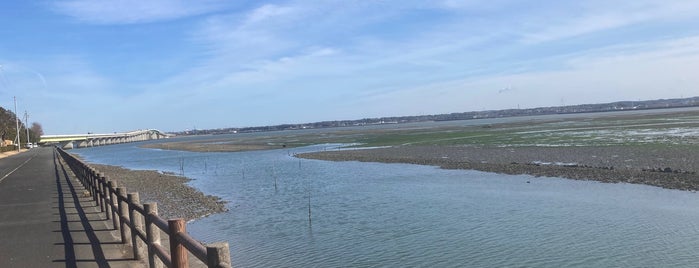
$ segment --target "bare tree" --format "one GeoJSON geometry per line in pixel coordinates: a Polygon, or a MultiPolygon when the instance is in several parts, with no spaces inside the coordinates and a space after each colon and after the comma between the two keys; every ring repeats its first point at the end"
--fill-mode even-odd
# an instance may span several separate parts
{"type": "Polygon", "coordinates": [[[44,134],[43,129],[41,124],[36,122],[33,122],[30,129],[30,133],[31,139],[35,142],[37,142],[42,135],[44,134]]]}

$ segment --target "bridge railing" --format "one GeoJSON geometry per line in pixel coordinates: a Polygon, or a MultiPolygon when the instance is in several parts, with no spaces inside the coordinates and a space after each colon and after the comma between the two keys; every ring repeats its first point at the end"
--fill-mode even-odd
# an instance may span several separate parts
{"type": "Polygon", "coordinates": [[[147,255],[149,267],[172,267],[177,268],[189,266],[189,252],[208,267],[231,267],[230,253],[228,243],[221,242],[205,245],[192,238],[186,231],[186,225],[184,219],[171,219],[166,221],[158,215],[157,203],[150,203],[140,204],[138,193],[127,193],[125,187],[117,187],[116,181],[110,180],[98,171],[72,155],[57,147],[55,148],[93,198],[101,212],[105,213],[107,219],[112,219],[114,228],[119,230],[122,244],[131,244],[134,258],[141,260],[147,255]],[[169,247],[161,245],[161,231],[169,237],[169,247]]]}

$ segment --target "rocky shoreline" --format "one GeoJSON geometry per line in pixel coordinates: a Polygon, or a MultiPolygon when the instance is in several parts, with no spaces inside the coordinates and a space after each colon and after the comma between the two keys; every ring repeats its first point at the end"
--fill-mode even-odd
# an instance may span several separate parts
{"type": "Polygon", "coordinates": [[[125,187],[130,192],[138,192],[141,203],[154,202],[158,204],[159,215],[164,219],[177,218],[183,218],[188,221],[221,212],[226,211],[225,201],[223,201],[218,197],[205,194],[186,184],[192,179],[172,174],[165,174],[152,170],[131,170],[115,166],[96,164],[89,164],[112,180],[117,181],[118,186],[125,187]]]}
{"type": "Polygon", "coordinates": [[[465,169],[507,174],[526,174],[545,177],[557,177],[580,180],[591,180],[612,183],[626,183],[643,184],[665,188],[693,191],[699,190],[699,177],[697,170],[699,159],[694,151],[681,146],[639,146],[539,147],[488,147],[466,146],[398,146],[388,148],[328,151],[300,154],[296,156],[303,158],[336,161],[352,161],[417,164],[438,166],[447,169],[465,169]]]}

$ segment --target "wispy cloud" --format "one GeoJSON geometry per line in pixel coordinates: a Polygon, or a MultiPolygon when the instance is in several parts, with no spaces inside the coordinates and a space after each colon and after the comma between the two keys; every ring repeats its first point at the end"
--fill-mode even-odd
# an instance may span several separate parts
{"type": "MultiPolygon", "coordinates": [[[[581,44],[551,53],[530,52],[538,49],[537,44],[631,25],[653,19],[665,19],[675,7],[657,8],[659,2],[634,7],[631,18],[620,16],[626,7],[608,8],[600,4],[589,7],[555,6],[549,10],[522,15],[515,13],[510,17],[498,15],[500,21],[494,21],[485,14],[483,19],[463,16],[475,10],[499,13],[512,11],[512,4],[521,5],[518,1],[472,1],[465,3],[411,3],[405,7],[387,0],[379,6],[368,4],[338,8],[339,3],[319,3],[294,2],[261,5],[246,12],[210,17],[192,38],[209,52],[209,57],[184,73],[158,86],[189,85],[180,88],[194,88],[208,96],[217,96],[221,99],[245,99],[259,106],[279,100],[280,106],[304,105],[313,100],[320,110],[327,103],[333,103],[332,110],[353,111],[352,106],[364,106],[365,115],[429,113],[430,109],[414,110],[428,98],[431,111],[447,112],[496,107],[514,101],[488,99],[504,88],[518,88],[504,95],[526,98],[527,94],[545,94],[553,97],[540,99],[559,104],[561,96],[582,90],[583,86],[616,90],[622,88],[617,81],[607,75],[587,69],[607,70],[627,79],[633,72],[623,64],[626,60],[608,63],[614,57],[601,57],[603,51],[617,55],[626,51],[649,54],[650,47],[617,47],[607,44],[588,47],[581,44]],[[406,35],[395,33],[402,31],[404,17],[402,13],[420,12],[435,11],[431,16],[447,16],[422,31],[413,31],[406,35]],[[570,79],[583,79],[583,75],[606,77],[597,83],[577,82],[566,85],[558,83],[570,79]],[[539,18],[545,13],[558,24],[552,26],[539,18]],[[373,27],[390,29],[384,31],[364,30],[373,27]],[[335,36],[332,31],[344,31],[335,36]],[[611,87],[601,87],[605,82],[611,87]],[[583,62],[593,58],[594,62],[583,62]]],[[[650,39],[648,43],[658,45],[658,40],[650,39]]],[[[532,105],[545,103],[532,100],[532,105]]],[[[656,62],[646,59],[650,65],[656,62]]]]}
{"type": "Polygon", "coordinates": [[[620,2],[594,1],[579,3],[574,6],[565,6],[563,10],[552,9],[549,16],[530,19],[529,31],[523,31],[523,42],[528,43],[537,43],[562,39],[601,32],[652,21],[660,22],[679,21],[694,16],[699,10],[699,3],[692,1],[668,1],[642,0],[638,1],[620,2]],[[574,14],[571,9],[577,9],[574,14]]]}
{"type": "MultiPolygon", "coordinates": [[[[93,124],[96,120],[93,116],[110,117],[116,107],[114,104],[121,103],[122,98],[117,93],[117,83],[110,78],[95,71],[84,58],[74,55],[55,55],[38,61],[15,61],[3,60],[3,75],[7,77],[8,83],[4,85],[0,94],[5,100],[14,95],[18,97],[19,109],[24,110],[29,110],[30,114],[41,122],[47,130],[77,127],[82,124],[87,125],[93,124]],[[69,112],[72,116],[66,117],[69,112]]],[[[78,133],[82,133],[84,129],[74,129],[78,133]]]]}
{"type": "Polygon", "coordinates": [[[366,107],[379,107],[379,103],[393,103],[372,114],[384,112],[398,113],[402,112],[417,113],[429,102],[442,103],[438,111],[446,113],[455,111],[518,108],[618,101],[625,100],[682,97],[695,96],[699,79],[693,72],[699,67],[699,35],[678,40],[670,40],[609,47],[602,49],[573,54],[560,59],[566,68],[554,70],[531,71],[517,74],[489,75],[456,80],[424,84],[398,91],[377,95],[367,99],[366,107]],[[500,94],[503,88],[517,88],[505,94],[500,94]]]}
{"type": "MultiPolygon", "coordinates": [[[[467,111],[472,110],[555,105],[637,98],[672,97],[691,94],[691,83],[698,83],[691,73],[699,59],[694,31],[699,5],[689,1],[642,0],[622,3],[597,0],[581,2],[554,2],[539,6],[525,0],[407,1],[282,1],[240,4],[236,9],[221,1],[190,2],[180,1],[110,2],[96,3],[72,0],[56,3],[56,9],[81,21],[102,24],[121,24],[160,21],[200,15],[194,19],[178,22],[186,26],[174,34],[186,39],[169,39],[183,48],[176,57],[184,59],[164,63],[160,57],[147,66],[167,65],[167,70],[145,80],[125,81],[109,71],[139,66],[138,60],[149,60],[147,53],[140,54],[144,59],[129,58],[127,67],[118,62],[108,68],[90,68],[97,60],[68,58],[49,60],[72,68],[49,65],[41,70],[50,88],[60,86],[65,93],[46,93],[54,100],[68,101],[85,96],[97,100],[89,107],[108,106],[106,101],[128,103],[128,108],[109,107],[130,120],[122,120],[124,125],[139,124],[146,128],[149,120],[163,124],[165,130],[192,126],[207,127],[239,126],[383,116],[467,111]]],[[[139,76],[134,70],[129,77],[139,76]]]]}
{"type": "Polygon", "coordinates": [[[184,0],[150,0],[146,1],[134,0],[105,0],[101,1],[83,0],[67,0],[53,3],[53,9],[58,12],[75,18],[80,21],[97,24],[126,24],[143,23],[175,19],[208,13],[226,7],[225,1],[217,0],[186,1],[184,0]]]}

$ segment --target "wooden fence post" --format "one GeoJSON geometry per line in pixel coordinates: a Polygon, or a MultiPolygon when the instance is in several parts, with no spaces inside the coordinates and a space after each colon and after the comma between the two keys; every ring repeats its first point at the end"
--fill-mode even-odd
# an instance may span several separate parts
{"type": "Polygon", "coordinates": [[[143,258],[145,249],[143,245],[144,243],[138,236],[139,231],[143,231],[143,217],[136,211],[134,207],[140,205],[140,200],[139,195],[136,191],[135,193],[129,193],[128,198],[129,216],[131,224],[131,236],[134,258],[140,260],[143,258]]]}
{"type": "Polygon", "coordinates": [[[154,217],[158,215],[157,203],[145,203],[144,206],[145,213],[146,231],[148,250],[148,259],[150,268],[163,268],[163,262],[159,261],[155,252],[153,245],[161,245],[160,234],[160,229],[152,222],[151,217],[154,217]]]}
{"type": "Polygon", "coordinates": [[[89,167],[89,170],[88,177],[90,185],[91,193],[93,197],[93,200],[97,206],[99,206],[99,202],[98,191],[96,182],[95,177],[96,179],[96,174],[94,168],[89,167]]]}
{"type": "Polygon", "coordinates": [[[102,192],[102,186],[100,180],[100,175],[98,171],[97,170],[93,170],[93,185],[95,189],[96,204],[100,207],[100,212],[104,212],[104,208],[103,203],[104,202],[102,192]]]}
{"type": "Polygon", "coordinates": [[[228,243],[222,242],[214,243],[206,245],[207,253],[207,267],[213,267],[228,268],[232,267],[232,263],[231,263],[229,247],[228,243]]]}
{"type": "Polygon", "coordinates": [[[112,218],[114,229],[120,229],[117,213],[115,206],[114,208],[115,202],[115,194],[114,192],[117,187],[117,185],[116,181],[108,181],[108,185],[106,186],[105,191],[107,192],[108,198],[108,206],[107,206],[109,213],[108,220],[110,216],[112,218]]]}
{"type": "Polygon", "coordinates": [[[104,193],[106,198],[105,206],[105,210],[107,217],[107,219],[112,219],[113,221],[113,225],[115,229],[118,229],[118,225],[116,220],[114,218],[113,203],[113,196],[111,190],[116,188],[116,182],[114,181],[109,181],[107,177],[105,176],[102,177],[104,193]]]}
{"type": "Polygon", "coordinates": [[[168,220],[169,234],[170,247],[170,251],[172,262],[172,268],[188,268],[188,252],[184,245],[183,245],[178,241],[178,237],[180,233],[186,233],[186,224],[184,219],[174,219],[168,220]]]}
{"type": "Polygon", "coordinates": [[[102,212],[106,212],[106,204],[105,206],[106,197],[104,191],[104,179],[102,174],[98,171],[97,172],[96,181],[96,185],[100,202],[100,208],[102,212]]]}
{"type": "Polygon", "coordinates": [[[130,227],[126,224],[126,220],[130,218],[127,217],[129,216],[128,207],[124,205],[124,202],[120,201],[121,197],[126,198],[126,188],[122,187],[118,187],[116,193],[117,197],[116,198],[118,211],[118,215],[120,228],[120,232],[123,244],[129,244],[131,241],[131,236],[130,227]]]}

